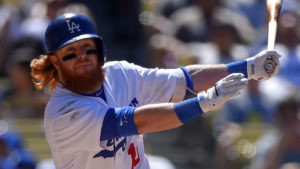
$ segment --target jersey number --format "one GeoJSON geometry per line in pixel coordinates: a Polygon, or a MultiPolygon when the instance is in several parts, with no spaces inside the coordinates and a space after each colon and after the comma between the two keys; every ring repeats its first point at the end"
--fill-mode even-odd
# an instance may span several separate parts
{"type": "Polygon", "coordinates": [[[136,167],[137,165],[140,161],[139,153],[138,152],[138,148],[133,145],[135,144],[131,143],[129,148],[128,150],[128,154],[131,156],[132,160],[132,164],[131,169],[134,169],[135,165],[136,167]]]}

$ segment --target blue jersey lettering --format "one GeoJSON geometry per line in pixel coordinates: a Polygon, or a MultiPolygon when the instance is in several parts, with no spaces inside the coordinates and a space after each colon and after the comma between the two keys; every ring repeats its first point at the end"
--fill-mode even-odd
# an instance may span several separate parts
{"type": "Polygon", "coordinates": [[[105,158],[114,157],[118,150],[122,148],[122,151],[126,151],[125,150],[127,143],[127,137],[123,137],[123,141],[122,139],[116,146],[116,142],[120,139],[119,138],[115,139],[112,139],[108,140],[106,145],[107,147],[111,147],[114,149],[110,151],[111,150],[104,149],[106,150],[101,150],[100,152],[95,155],[94,156],[93,158],[101,157],[105,158]]]}

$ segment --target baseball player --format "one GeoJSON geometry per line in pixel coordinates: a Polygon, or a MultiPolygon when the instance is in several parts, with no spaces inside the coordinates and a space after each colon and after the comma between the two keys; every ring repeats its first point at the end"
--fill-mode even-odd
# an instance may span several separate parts
{"type": "Polygon", "coordinates": [[[58,169],[149,169],[148,159],[144,153],[143,133],[155,132],[178,127],[202,114],[218,109],[227,100],[238,95],[241,89],[245,88],[248,79],[254,79],[265,80],[277,74],[278,70],[278,65],[272,74],[267,74],[262,66],[268,57],[272,57],[275,62],[279,64],[278,58],[281,56],[274,51],[263,51],[255,56],[245,60],[225,65],[194,65],[172,69],[148,69],[123,61],[105,62],[105,52],[102,38],[97,34],[91,20],[85,16],[74,13],[66,13],[53,20],[48,27],[45,34],[45,38],[48,55],[41,55],[39,59],[34,59],[31,63],[33,82],[37,89],[43,89],[49,84],[50,90],[54,90],[45,110],[44,126],[47,140],[49,144],[55,164],[58,169]],[[196,96],[186,100],[182,99],[190,92],[196,96]]]}

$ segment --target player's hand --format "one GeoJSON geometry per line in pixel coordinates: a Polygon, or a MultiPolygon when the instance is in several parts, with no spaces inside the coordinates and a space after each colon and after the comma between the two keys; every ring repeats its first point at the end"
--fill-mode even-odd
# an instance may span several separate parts
{"type": "Polygon", "coordinates": [[[240,95],[240,90],[245,88],[246,87],[248,83],[248,79],[244,78],[244,75],[241,73],[234,73],[229,75],[217,82],[214,86],[210,88],[206,91],[201,92],[197,95],[201,109],[204,111],[202,112],[207,112],[216,110],[222,106],[224,102],[225,102],[231,98],[240,95]]]}
{"type": "Polygon", "coordinates": [[[279,59],[281,56],[276,51],[272,50],[264,50],[252,57],[246,59],[247,63],[247,67],[248,79],[261,80],[266,80],[276,75],[279,71],[279,59]]]}

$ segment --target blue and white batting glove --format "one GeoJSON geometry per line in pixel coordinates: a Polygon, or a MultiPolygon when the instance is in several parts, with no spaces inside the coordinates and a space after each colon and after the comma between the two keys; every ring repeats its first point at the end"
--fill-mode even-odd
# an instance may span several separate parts
{"type": "Polygon", "coordinates": [[[233,73],[220,80],[212,87],[205,91],[198,93],[197,98],[198,96],[199,103],[202,110],[205,114],[205,112],[214,111],[218,109],[228,100],[236,96],[240,95],[240,90],[245,88],[246,87],[248,83],[248,79],[244,78],[244,74],[240,73],[233,73]]]}
{"type": "Polygon", "coordinates": [[[252,57],[246,59],[247,63],[247,69],[248,79],[261,80],[266,80],[276,75],[279,71],[279,59],[281,56],[276,51],[272,50],[264,50],[252,57]]]}

